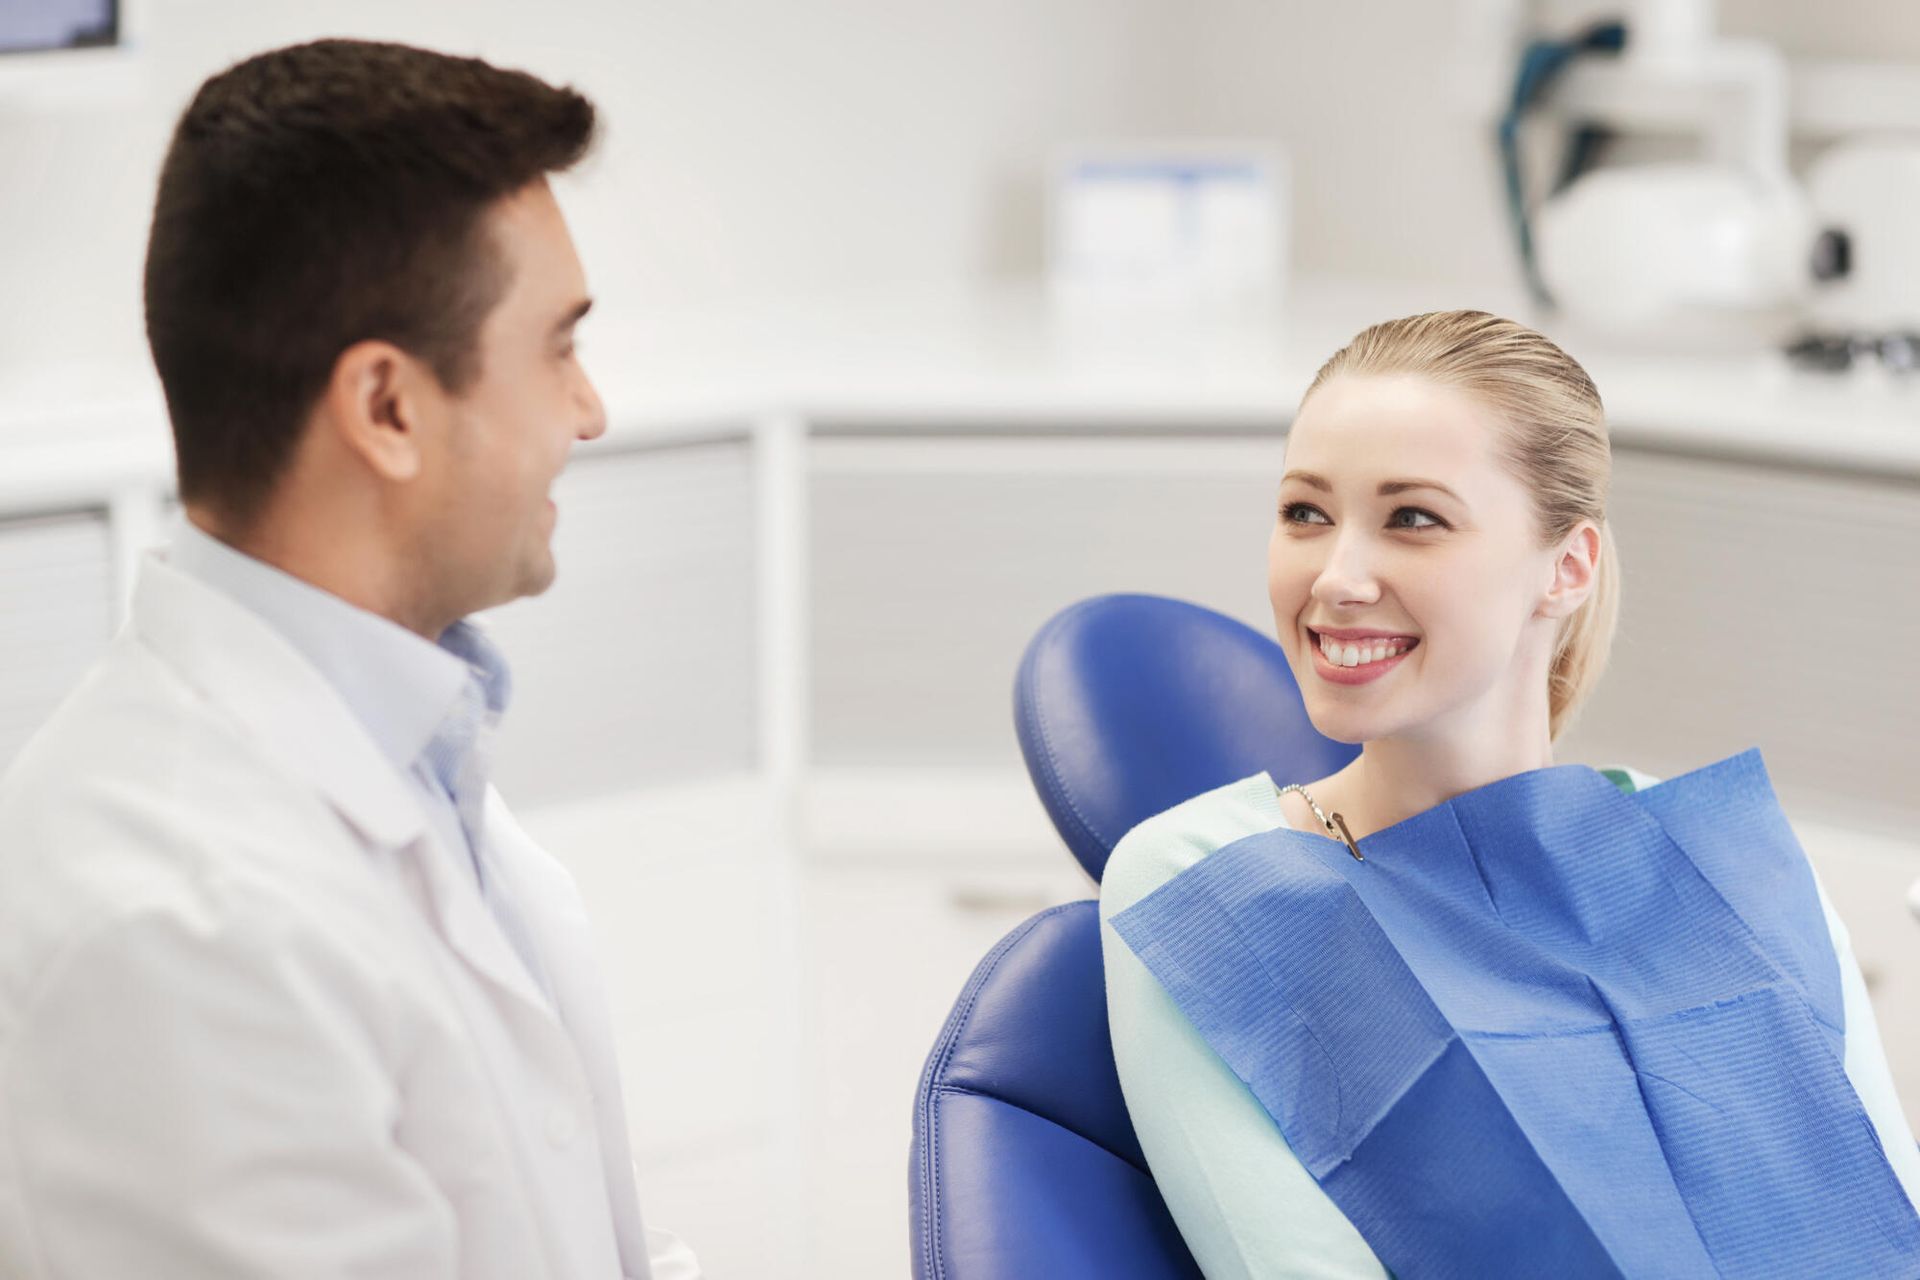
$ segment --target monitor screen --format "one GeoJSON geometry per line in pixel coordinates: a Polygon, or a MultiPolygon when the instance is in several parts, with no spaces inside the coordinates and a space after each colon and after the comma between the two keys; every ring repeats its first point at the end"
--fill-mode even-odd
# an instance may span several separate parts
{"type": "Polygon", "coordinates": [[[121,0],[0,0],[0,55],[75,48],[113,46],[119,42],[121,0]]]}

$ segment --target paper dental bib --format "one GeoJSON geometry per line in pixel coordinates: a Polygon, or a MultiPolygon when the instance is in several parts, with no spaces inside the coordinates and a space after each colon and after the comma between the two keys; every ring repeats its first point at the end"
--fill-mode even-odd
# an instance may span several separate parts
{"type": "Polygon", "coordinates": [[[1563,766],[1517,775],[1464,795],[1361,841],[1363,863],[1334,840],[1281,828],[1216,850],[1113,920],[1115,929],[1277,1123],[1293,1151],[1399,1280],[1427,1277],[1872,1277],[1920,1275],[1920,1225],[1843,1070],[1840,979],[1809,868],[1780,810],[1757,752],[1751,751],[1628,797],[1587,767],[1563,766]]]}

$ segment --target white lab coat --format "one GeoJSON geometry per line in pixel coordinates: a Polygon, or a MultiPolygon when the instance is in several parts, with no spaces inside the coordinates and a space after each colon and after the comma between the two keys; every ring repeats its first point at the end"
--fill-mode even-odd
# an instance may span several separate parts
{"type": "Polygon", "coordinates": [[[258,616],[154,554],[143,564],[128,627],[0,784],[0,1274],[18,1280],[110,1276],[203,1280],[245,1276],[492,1280],[689,1280],[699,1269],[680,1242],[641,1225],[610,1022],[582,904],[570,876],[522,833],[493,794],[485,818],[492,857],[519,906],[554,996],[551,1005],[532,983],[481,898],[468,863],[435,841],[417,799],[323,677],[258,616]]]}

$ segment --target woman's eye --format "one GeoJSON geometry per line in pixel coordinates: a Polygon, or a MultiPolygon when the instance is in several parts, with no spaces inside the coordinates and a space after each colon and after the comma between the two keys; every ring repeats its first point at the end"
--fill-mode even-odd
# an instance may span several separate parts
{"type": "MultiPolygon", "coordinates": [[[[1431,512],[1421,508],[1399,507],[1389,517],[1388,527],[1398,529],[1446,528],[1446,523],[1431,512]]],[[[1304,502],[1293,502],[1282,505],[1280,513],[1282,522],[1292,524],[1331,524],[1330,519],[1318,508],[1304,502]]]]}
{"type": "Polygon", "coordinates": [[[1416,528],[1445,527],[1445,523],[1432,513],[1423,509],[1410,507],[1396,508],[1389,523],[1398,528],[1416,528]],[[1399,519],[1403,515],[1417,517],[1425,523],[1400,523],[1399,519]]]}

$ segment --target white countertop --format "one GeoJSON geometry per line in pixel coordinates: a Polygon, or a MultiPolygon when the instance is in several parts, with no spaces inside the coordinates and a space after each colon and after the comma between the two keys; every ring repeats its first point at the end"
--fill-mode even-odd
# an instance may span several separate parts
{"type": "MultiPolygon", "coordinates": [[[[814,301],[794,299],[721,309],[665,311],[636,324],[598,316],[583,326],[583,358],[608,404],[609,446],[738,432],[758,417],[784,411],[830,431],[1263,431],[1284,425],[1317,365],[1371,320],[1442,306],[1478,305],[1524,315],[1511,298],[1461,297],[1459,291],[1344,281],[1304,281],[1280,316],[1069,319],[1034,287],[814,301]]],[[[1874,370],[1838,376],[1795,371],[1771,352],[1676,357],[1568,340],[1604,393],[1615,441],[1623,447],[1772,460],[1920,482],[1920,377],[1891,380],[1874,370]]],[[[171,464],[162,400],[150,369],[77,369],[0,374],[0,509],[89,503],[124,486],[164,482],[171,464]]]]}

